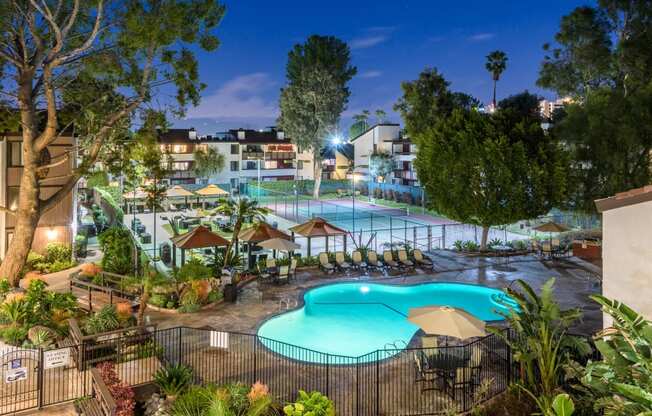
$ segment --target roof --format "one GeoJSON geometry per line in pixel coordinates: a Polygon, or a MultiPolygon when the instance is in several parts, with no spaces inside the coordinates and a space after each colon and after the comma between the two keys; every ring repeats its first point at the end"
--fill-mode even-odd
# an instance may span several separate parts
{"type": "Polygon", "coordinates": [[[229,241],[217,234],[213,232],[208,228],[201,225],[191,231],[178,236],[173,237],[170,239],[176,247],[184,249],[191,249],[212,247],[221,246],[228,246],[229,241]]]}
{"type": "Polygon", "coordinates": [[[350,144],[351,141],[352,142],[375,128],[379,126],[400,126],[400,124],[396,123],[381,123],[370,126],[368,129],[354,137],[348,140],[350,144]]]}
{"type": "Polygon", "coordinates": [[[260,222],[244,230],[239,233],[238,237],[241,241],[252,242],[259,242],[268,240],[274,238],[280,238],[290,240],[291,238],[289,235],[279,230],[274,228],[268,224],[264,222],[260,222]]]}
{"type": "Polygon", "coordinates": [[[598,212],[603,212],[614,209],[646,202],[652,201],[652,184],[646,186],[619,193],[614,196],[596,200],[595,202],[598,212]]]}
{"type": "Polygon", "coordinates": [[[193,196],[195,195],[191,192],[185,189],[179,185],[176,185],[166,190],[166,197],[170,198],[177,197],[186,197],[193,196]]]}
{"type": "Polygon", "coordinates": [[[290,228],[289,230],[306,237],[323,237],[328,236],[343,235],[347,234],[347,231],[333,225],[318,217],[316,217],[304,223],[290,228]]]}
{"type": "Polygon", "coordinates": [[[203,135],[199,134],[193,129],[173,129],[159,132],[158,139],[159,143],[170,144],[219,143],[225,142],[228,143],[251,144],[287,144],[291,143],[291,138],[278,139],[277,134],[279,130],[272,128],[262,131],[250,129],[232,129],[225,132],[218,132],[212,135],[203,135]],[[246,137],[243,139],[238,139],[238,132],[243,131],[246,137]],[[195,132],[195,139],[190,139],[191,132],[195,132]]]}

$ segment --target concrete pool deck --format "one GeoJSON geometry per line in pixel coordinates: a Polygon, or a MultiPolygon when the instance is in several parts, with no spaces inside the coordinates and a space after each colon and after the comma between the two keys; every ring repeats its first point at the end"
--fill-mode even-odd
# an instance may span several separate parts
{"type": "Polygon", "coordinates": [[[556,298],[563,308],[579,307],[583,312],[583,319],[572,330],[577,333],[589,335],[602,328],[602,314],[598,305],[589,299],[589,295],[600,293],[600,287],[595,276],[600,274],[596,268],[576,258],[548,261],[541,261],[532,255],[513,257],[507,265],[496,258],[468,257],[451,251],[439,250],[432,255],[439,269],[444,270],[436,273],[417,269],[416,273],[384,275],[379,273],[359,276],[352,273],[348,276],[341,274],[326,276],[318,270],[299,271],[295,280],[283,286],[254,282],[242,289],[238,302],[234,304],[223,303],[206,310],[189,314],[171,314],[149,310],[145,313],[162,328],[178,326],[199,327],[210,327],[224,330],[254,333],[262,321],[285,310],[280,304],[287,301],[294,305],[305,290],[323,284],[351,281],[365,281],[392,284],[415,284],[427,282],[453,282],[484,285],[490,287],[503,289],[519,278],[529,283],[537,292],[550,277],[556,277],[555,292],[556,298]]]}

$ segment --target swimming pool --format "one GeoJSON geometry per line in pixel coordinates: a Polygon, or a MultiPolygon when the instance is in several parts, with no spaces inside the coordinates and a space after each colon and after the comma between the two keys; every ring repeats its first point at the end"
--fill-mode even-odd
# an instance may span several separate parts
{"type": "MultiPolygon", "coordinates": [[[[258,334],[266,347],[279,354],[302,361],[324,363],[325,354],[349,357],[362,357],[362,362],[374,361],[380,358],[372,352],[383,349],[397,349],[383,357],[397,353],[408,344],[419,328],[408,321],[407,316],[410,308],[433,305],[439,305],[461,308],[478,318],[487,321],[503,319],[495,310],[506,311],[506,307],[496,301],[505,296],[501,290],[481,286],[455,283],[431,283],[407,286],[403,286],[370,283],[338,283],[309,290],[304,295],[305,306],[269,319],[260,326],[258,334]],[[320,353],[309,353],[285,344],[294,345],[320,353]]],[[[344,358],[328,357],[335,363],[347,364],[351,361],[344,358]]]]}

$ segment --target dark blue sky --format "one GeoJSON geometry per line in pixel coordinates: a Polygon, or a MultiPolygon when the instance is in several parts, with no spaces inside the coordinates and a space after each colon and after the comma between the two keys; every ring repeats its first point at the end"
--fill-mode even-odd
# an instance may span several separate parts
{"type": "Polygon", "coordinates": [[[242,127],[258,128],[273,124],[276,117],[279,90],[284,83],[285,66],[288,50],[311,34],[334,35],[348,42],[352,49],[353,64],[358,67],[358,74],[351,82],[351,100],[342,120],[343,129],[350,124],[350,116],[364,109],[374,110],[380,108],[388,111],[390,120],[400,122],[400,118],[390,109],[400,94],[400,81],[414,79],[425,66],[437,67],[452,84],[453,89],[472,94],[485,103],[491,102],[491,79],[484,67],[486,53],[496,49],[505,50],[510,60],[498,88],[499,98],[528,89],[549,97],[555,97],[551,92],[538,89],[535,84],[539,66],[543,56],[542,45],[553,40],[561,17],[583,2],[572,0],[552,0],[544,1],[516,0],[481,1],[471,0],[342,0],[316,1],[226,0],[227,12],[217,32],[222,44],[216,52],[199,54],[202,81],[208,85],[201,105],[189,111],[187,119],[175,121],[174,126],[185,127],[195,126],[201,133],[210,133],[227,128],[242,127]]]}

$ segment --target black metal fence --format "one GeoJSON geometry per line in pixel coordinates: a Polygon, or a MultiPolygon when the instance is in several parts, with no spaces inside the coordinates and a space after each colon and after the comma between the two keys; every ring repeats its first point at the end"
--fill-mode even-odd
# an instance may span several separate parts
{"type": "Polygon", "coordinates": [[[513,369],[510,348],[497,336],[491,335],[464,345],[433,348],[381,349],[359,357],[349,357],[322,353],[250,334],[183,327],[176,327],[138,335],[107,339],[90,344],[73,345],[47,350],[17,349],[2,353],[3,376],[0,400],[0,415],[40,408],[88,396],[91,391],[90,368],[100,362],[113,361],[120,379],[133,386],[151,383],[157,370],[168,363],[182,363],[192,367],[196,383],[213,383],[240,382],[250,384],[259,381],[268,385],[271,393],[282,402],[294,401],[298,390],[319,391],[329,396],[335,403],[338,415],[421,415],[442,413],[451,409],[465,411],[505,390],[510,382],[513,369]]]}

